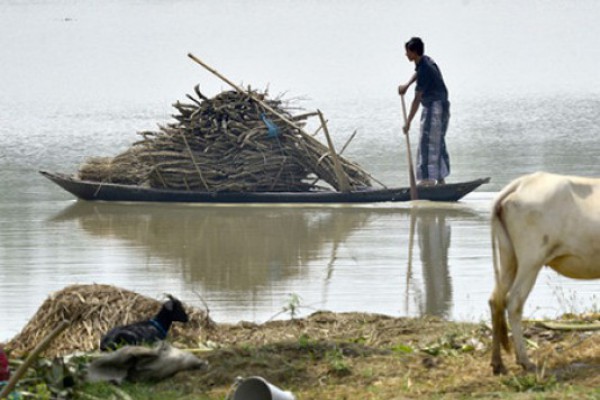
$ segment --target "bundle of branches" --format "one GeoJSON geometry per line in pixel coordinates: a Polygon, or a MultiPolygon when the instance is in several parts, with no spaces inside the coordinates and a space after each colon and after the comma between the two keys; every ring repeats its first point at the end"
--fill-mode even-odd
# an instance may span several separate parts
{"type": "MultiPolygon", "coordinates": [[[[100,337],[113,327],[151,318],[157,313],[161,306],[161,302],[131,291],[108,285],[93,284],[91,285],[71,285],[58,292],[52,294],[42,305],[21,332],[7,344],[12,354],[21,355],[28,353],[62,321],[69,321],[70,325],[51,345],[44,353],[48,356],[54,356],[68,354],[74,351],[90,351],[98,348],[100,337]]],[[[204,311],[186,305],[189,322],[185,324],[174,324],[169,334],[171,338],[181,338],[187,341],[196,338],[199,330],[206,327],[211,327],[215,324],[204,311]]]]}
{"type": "Polygon", "coordinates": [[[225,91],[210,99],[203,95],[197,85],[194,89],[196,96],[187,95],[191,103],[178,102],[173,105],[178,113],[172,117],[177,121],[160,127],[158,131],[139,132],[144,138],[124,153],[112,159],[92,159],[80,169],[80,177],[87,180],[144,185],[152,187],[184,190],[257,192],[264,191],[307,191],[323,189],[318,184],[322,181],[337,190],[341,189],[340,172],[351,188],[359,188],[371,186],[369,175],[356,164],[330,152],[329,148],[302,130],[307,118],[314,113],[293,116],[281,99],[265,99],[267,94],[254,91],[243,93],[235,91],[225,91]],[[339,162],[336,169],[335,156],[339,162]]]}
{"type": "Polygon", "coordinates": [[[139,185],[146,181],[151,171],[151,167],[143,162],[138,156],[142,148],[139,146],[132,146],[131,148],[115,157],[91,157],[85,163],[80,166],[79,175],[82,179],[98,182],[105,182],[134,185],[139,185]]]}

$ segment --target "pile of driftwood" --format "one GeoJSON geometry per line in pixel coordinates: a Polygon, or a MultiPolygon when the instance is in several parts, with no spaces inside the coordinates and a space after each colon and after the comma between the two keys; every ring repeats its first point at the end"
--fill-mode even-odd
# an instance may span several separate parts
{"type": "MultiPolygon", "coordinates": [[[[89,285],[71,285],[49,296],[21,332],[6,345],[16,357],[31,352],[56,327],[65,321],[69,321],[65,331],[53,341],[49,348],[43,353],[47,356],[57,356],[71,353],[75,351],[92,351],[98,349],[100,337],[113,327],[151,318],[157,313],[162,304],[158,301],[131,291],[108,285],[93,284],[89,285]]],[[[174,324],[169,335],[171,340],[179,338],[196,338],[201,329],[213,326],[214,322],[208,316],[207,312],[186,305],[189,322],[185,324],[174,324]]]]}
{"type": "Polygon", "coordinates": [[[195,95],[186,95],[191,102],[177,102],[173,105],[177,112],[174,116],[175,121],[164,126],[159,126],[159,131],[146,131],[138,133],[144,138],[116,157],[92,158],[79,168],[80,179],[102,182],[119,183],[180,190],[262,192],[278,192],[286,191],[301,192],[334,188],[343,191],[371,186],[369,175],[356,164],[336,154],[328,134],[326,124],[320,112],[292,115],[290,106],[281,99],[267,99],[267,93],[249,90],[242,92],[237,90],[225,91],[212,98],[205,97],[197,85],[194,89],[195,95]],[[317,115],[321,118],[321,130],[327,135],[328,147],[303,130],[308,118],[317,115]]]}

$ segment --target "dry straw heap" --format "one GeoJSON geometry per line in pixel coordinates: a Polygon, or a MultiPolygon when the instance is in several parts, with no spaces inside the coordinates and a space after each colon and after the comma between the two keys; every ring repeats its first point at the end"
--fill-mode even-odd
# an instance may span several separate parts
{"type": "MultiPolygon", "coordinates": [[[[51,331],[63,321],[68,321],[70,326],[55,339],[45,352],[45,356],[60,356],[77,351],[93,351],[98,349],[101,335],[114,327],[152,318],[161,307],[161,302],[131,291],[108,285],[93,284],[89,285],[72,285],[50,295],[20,333],[13,338],[6,346],[17,356],[31,352],[51,331]]],[[[201,329],[213,325],[206,312],[186,306],[189,322],[185,324],[174,324],[169,334],[170,339],[182,338],[196,338],[201,329]]]]}
{"type": "MultiPolygon", "coordinates": [[[[212,98],[208,98],[195,86],[195,96],[187,95],[191,103],[176,102],[173,106],[178,112],[173,116],[176,121],[160,127],[158,131],[139,132],[144,137],[123,153],[113,158],[92,158],[79,168],[79,177],[85,180],[148,186],[154,188],[166,188],[179,190],[253,192],[299,192],[328,189],[353,189],[371,186],[369,175],[356,164],[345,159],[313,137],[302,131],[307,119],[320,113],[308,113],[292,116],[290,105],[279,99],[267,99],[267,93],[249,90],[244,93],[236,91],[225,91],[212,98]]],[[[321,127],[327,133],[323,118],[321,127]]]]}

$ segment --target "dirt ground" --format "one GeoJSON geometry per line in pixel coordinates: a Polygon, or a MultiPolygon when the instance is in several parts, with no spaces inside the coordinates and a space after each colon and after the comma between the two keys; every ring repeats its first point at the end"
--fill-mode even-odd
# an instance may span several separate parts
{"type": "MultiPolygon", "coordinates": [[[[577,321],[569,321],[569,326],[548,328],[539,323],[526,323],[530,358],[540,366],[536,373],[525,373],[516,365],[512,354],[503,356],[510,373],[503,376],[493,376],[490,365],[491,331],[485,324],[469,324],[455,323],[433,318],[396,318],[371,314],[318,312],[304,319],[270,322],[260,325],[245,323],[233,325],[218,325],[202,332],[197,341],[203,345],[192,351],[209,362],[208,370],[180,373],[171,379],[157,384],[156,390],[176,390],[187,398],[222,399],[226,397],[237,377],[261,376],[282,389],[292,391],[298,400],[319,399],[392,399],[415,398],[600,398],[600,335],[597,330],[574,330],[573,326],[592,323],[596,328],[600,315],[577,316],[577,321]]],[[[191,346],[189,342],[178,345],[191,346]]]]}
{"type": "MultiPolygon", "coordinates": [[[[475,324],[450,322],[435,318],[399,318],[373,314],[317,312],[305,318],[273,321],[258,325],[246,322],[235,324],[218,324],[205,318],[206,325],[183,329],[181,324],[170,333],[170,340],[177,347],[193,353],[209,363],[206,369],[182,372],[160,382],[126,383],[119,388],[107,384],[76,385],[68,390],[69,396],[56,397],[64,388],[48,384],[46,392],[52,391],[55,396],[38,396],[33,398],[66,398],[97,399],[101,398],[162,400],[166,399],[229,400],[237,379],[260,376],[282,389],[293,392],[297,400],[377,400],[441,398],[600,399],[600,314],[572,315],[557,321],[526,321],[525,325],[530,357],[538,366],[536,373],[525,373],[516,365],[512,354],[503,354],[509,373],[494,377],[490,365],[491,330],[485,323],[475,324]]],[[[32,373],[37,375],[36,381],[29,376],[20,388],[21,392],[42,387],[35,382],[49,381],[41,361],[32,373]]],[[[48,361],[54,357],[47,353],[48,361]]],[[[86,367],[80,363],[74,367],[86,367]]]]}

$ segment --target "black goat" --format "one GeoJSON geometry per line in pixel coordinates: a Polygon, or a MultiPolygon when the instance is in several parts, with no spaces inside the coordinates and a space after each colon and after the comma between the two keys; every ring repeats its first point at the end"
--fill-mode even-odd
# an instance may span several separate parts
{"type": "Polygon", "coordinates": [[[115,327],[102,337],[99,348],[103,351],[114,350],[123,345],[133,345],[150,344],[165,339],[173,321],[188,322],[188,316],[181,302],[172,296],[168,294],[169,300],[163,304],[159,312],[153,319],[142,321],[127,325],[115,327]]]}

